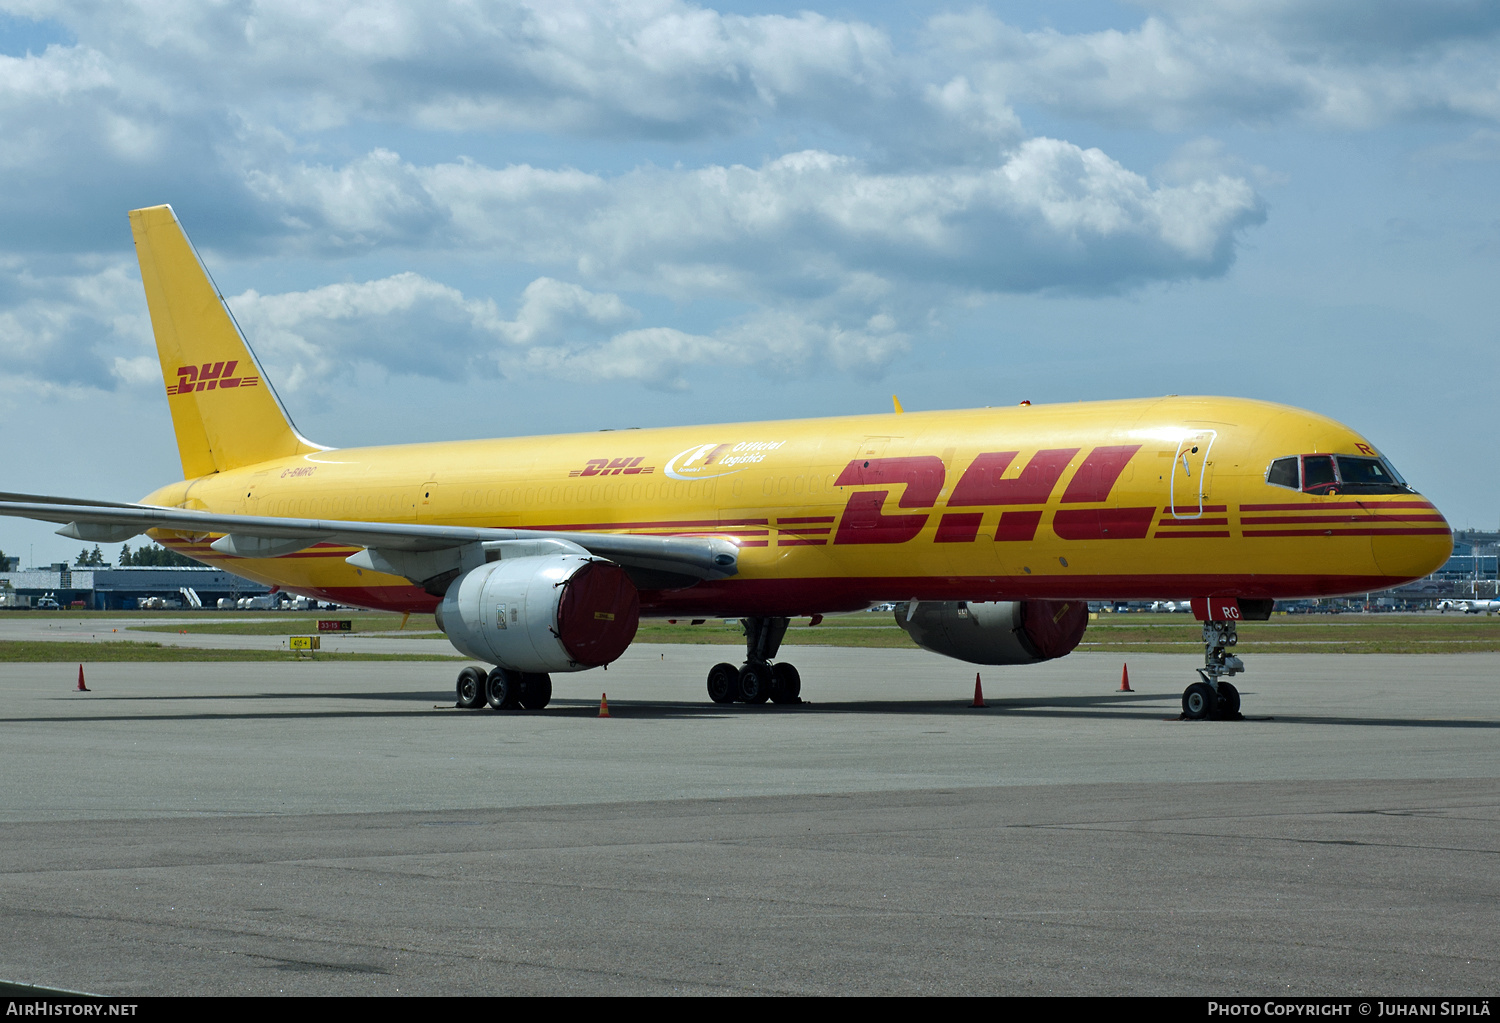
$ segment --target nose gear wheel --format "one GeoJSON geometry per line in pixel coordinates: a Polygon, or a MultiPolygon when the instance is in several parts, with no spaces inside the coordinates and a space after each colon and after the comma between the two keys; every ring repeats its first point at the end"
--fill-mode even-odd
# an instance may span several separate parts
{"type": "Polygon", "coordinates": [[[1241,720],[1240,697],[1237,688],[1224,679],[1245,670],[1243,660],[1227,651],[1237,644],[1237,623],[1232,620],[1203,622],[1203,637],[1205,649],[1205,666],[1196,670],[1201,680],[1187,687],[1182,696],[1182,718],[1186,720],[1241,720]]]}

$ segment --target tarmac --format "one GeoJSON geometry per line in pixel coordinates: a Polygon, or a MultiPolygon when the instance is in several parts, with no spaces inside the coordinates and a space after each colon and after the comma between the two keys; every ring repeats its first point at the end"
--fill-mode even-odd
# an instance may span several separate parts
{"type": "Polygon", "coordinates": [[[981,669],[988,708],[971,709],[975,667],[920,651],[788,647],[804,678],[804,706],[713,706],[702,679],[733,647],[637,645],[607,671],[555,676],[555,703],[540,713],[454,710],[455,662],[87,663],[88,693],[74,693],[75,664],[0,665],[0,919],[0,980],[110,994],[1126,994],[1224,996],[1494,995],[1500,986],[1500,655],[1254,655],[1239,678],[1246,721],[1178,721],[1191,656],[1129,655],[1133,693],[1119,693],[1120,657],[1089,652],[1030,667],[981,669]]]}

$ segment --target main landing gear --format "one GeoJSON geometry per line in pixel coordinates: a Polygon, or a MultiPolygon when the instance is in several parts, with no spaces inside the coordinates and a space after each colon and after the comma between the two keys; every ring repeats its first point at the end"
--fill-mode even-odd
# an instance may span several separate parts
{"type": "Polygon", "coordinates": [[[724,704],[739,702],[750,704],[764,704],[767,700],[779,704],[800,704],[801,676],[790,663],[769,663],[778,651],[790,620],[784,617],[754,617],[742,619],[745,631],[747,654],[745,663],[738,668],[728,663],[717,664],[710,671],[707,678],[708,693],[713,703],[724,704]]]}
{"type": "Polygon", "coordinates": [[[552,686],[550,675],[543,673],[527,673],[496,667],[488,672],[478,666],[469,666],[460,671],[457,681],[457,707],[461,709],[477,710],[487,706],[495,710],[513,710],[519,708],[538,710],[545,708],[551,700],[552,686]]]}
{"type": "Polygon", "coordinates": [[[1233,685],[1223,679],[1246,670],[1239,656],[1225,652],[1237,643],[1236,621],[1231,620],[1203,622],[1203,634],[1205,649],[1205,666],[1196,670],[1202,681],[1189,685],[1182,695],[1182,717],[1189,720],[1237,720],[1241,718],[1239,693],[1233,685]]]}

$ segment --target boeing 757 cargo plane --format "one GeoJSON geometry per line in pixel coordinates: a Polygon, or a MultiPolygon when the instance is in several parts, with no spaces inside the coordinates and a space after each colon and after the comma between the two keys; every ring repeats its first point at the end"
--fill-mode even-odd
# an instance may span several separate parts
{"type": "Polygon", "coordinates": [[[88,542],[119,542],[142,532],[195,559],[295,593],[376,609],[433,613],[456,649],[490,667],[465,667],[456,684],[461,707],[541,708],[551,699],[551,674],[608,665],[632,643],[640,617],[737,617],[745,623],[745,662],[710,669],[707,692],[718,703],[798,702],[799,673],[776,657],[789,620],[897,602],[896,620],[920,647],[980,664],[1021,665],[1066,655],[1087,628],[1087,599],[1189,599],[1203,626],[1206,662],[1182,696],[1188,718],[1238,715],[1236,622],[1268,617],[1273,599],[1363,593],[1421,578],[1444,564],[1452,548],[1448,523],[1363,436],[1323,416],[1282,405],[1233,398],[1183,397],[750,423],[332,450],[299,435],[170,207],[158,206],[129,214],[185,477],[131,503],[0,493],[0,513],[62,523],[61,534],[88,542]]]}

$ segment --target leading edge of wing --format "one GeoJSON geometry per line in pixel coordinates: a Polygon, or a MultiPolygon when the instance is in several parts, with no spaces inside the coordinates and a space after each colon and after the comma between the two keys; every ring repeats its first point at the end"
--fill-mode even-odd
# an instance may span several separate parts
{"type": "Polygon", "coordinates": [[[263,557],[297,550],[323,541],[362,547],[413,552],[437,551],[485,542],[555,538],[577,544],[591,553],[627,564],[688,574],[701,579],[725,578],[737,574],[738,547],[726,537],[671,537],[613,533],[590,533],[234,515],[146,505],[78,501],[74,499],[11,500],[31,495],[0,494],[0,514],[65,524],[59,534],[87,541],[120,542],[154,527],[193,534],[224,533],[232,549],[264,551],[263,557]]]}
{"type": "Polygon", "coordinates": [[[144,506],[129,502],[119,502],[91,499],[81,499],[58,496],[4,492],[0,492],[0,504],[66,505],[71,506],[103,508],[135,508],[144,506]]]}

